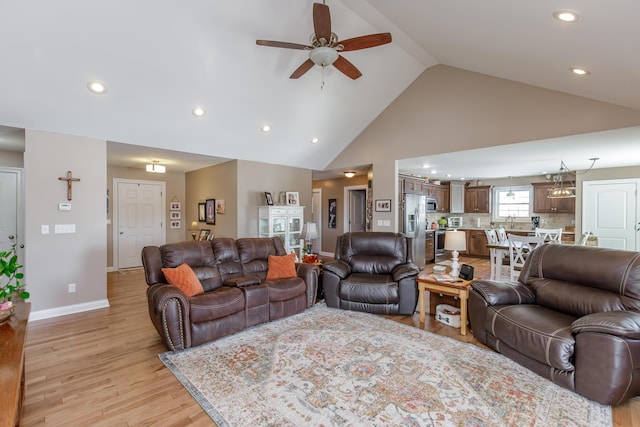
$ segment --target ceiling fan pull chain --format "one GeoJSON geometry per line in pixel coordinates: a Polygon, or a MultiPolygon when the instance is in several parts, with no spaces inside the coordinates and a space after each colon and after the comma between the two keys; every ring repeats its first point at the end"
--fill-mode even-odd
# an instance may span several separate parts
{"type": "Polygon", "coordinates": [[[321,90],[323,90],[325,82],[324,79],[324,75],[325,67],[323,64],[321,67],[321,90]]]}

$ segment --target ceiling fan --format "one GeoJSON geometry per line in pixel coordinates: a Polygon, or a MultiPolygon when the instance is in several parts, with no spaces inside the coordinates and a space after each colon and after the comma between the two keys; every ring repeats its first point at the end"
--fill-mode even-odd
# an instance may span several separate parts
{"type": "Polygon", "coordinates": [[[316,64],[323,67],[332,65],[347,76],[355,80],[363,74],[350,62],[338,53],[369,48],[389,43],[391,42],[391,33],[372,34],[339,41],[337,35],[331,31],[331,21],[329,7],[323,3],[313,3],[313,15],[314,33],[310,37],[310,45],[306,45],[294,43],[264,40],[256,40],[257,45],[310,51],[308,59],[294,71],[290,78],[296,79],[302,76],[316,64]]]}

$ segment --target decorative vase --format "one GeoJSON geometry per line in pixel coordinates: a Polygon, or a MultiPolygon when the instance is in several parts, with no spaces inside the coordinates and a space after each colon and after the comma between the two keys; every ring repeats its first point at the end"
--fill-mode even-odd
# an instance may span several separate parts
{"type": "Polygon", "coordinates": [[[0,325],[2,325],[8,322],[11,316],[14,314],[15,306],[12,306],[6,309],[0,310],[0,325]]]}

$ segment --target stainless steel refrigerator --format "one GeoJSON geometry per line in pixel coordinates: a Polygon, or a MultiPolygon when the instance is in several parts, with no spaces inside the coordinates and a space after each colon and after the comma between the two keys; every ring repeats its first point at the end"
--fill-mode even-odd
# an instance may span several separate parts
{"type": "Polygon", "coordinates": [[[412,237],[412,253],[414,262],[421,270],[425,265],[425,247],[426,225],[426,197],[422,195],[404,193],[404,210],[403,233],[408,237],[412,237]]]}

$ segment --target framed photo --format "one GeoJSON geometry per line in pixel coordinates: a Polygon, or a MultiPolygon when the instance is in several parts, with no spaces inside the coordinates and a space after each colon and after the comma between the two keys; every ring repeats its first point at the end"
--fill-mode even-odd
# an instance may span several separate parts
{"type": "Polygon", "coordinates": [[[329,206],[328,211],[328,228],[332,228],[335,229],[337,221],[336,222],[337,206],[337,200],[335,199],[329,199],[328,202],[329,206]]]}
{"type": "Polygon", "coordinates": [[[205,202],[205,222],[208,224],[215,225],[215,199],[207,199],[205,202]]]}
{"type": "Polygon", "coordinates": [[[179,211],[171,211],[170,214],[170,219],[172,220],[176,220],[181,219],[181,212],[179,211]]]}
{"type": "Polygon", "coordinates": [[[201,222],[205,222],[205,211],[206,211],[204,202],[200,202],[202,203],[198,203],[198,221],[201,222]]]}
{"type": "Polygon", "coordinates": [[[297,192],[286,192],[286,204],[289,206],[298,206],[299,204],[299,193],[297,192]]]}
{"type": "Polygon", "coordinates": [[[221,199],[217,199],[216,202],[216,214],[225,214],[226,210],[226,205],[225,200],[221,199]]]}
{"type": "Polygon", "coordinates": [[[203,241],[208,240],[208,236],[210,235],[210,230],[208,229],[201,229],[199,235],[199,241],[203,241]]]}
{"type": "Polygon", "coordinates": [[[375,200],[375,211],[378,212],[391,212],[391,199],[377,199],[379,200],[375,200]]]}
{"type": "Polygon", "coordinates": [[[174,211],[176,210],[180,210],[181,206],[180,202],[170,202],[170,210],[174,211]]]}
{"type": "Polygon", "coordinates": [[[170,223],[170,228],[173,229],[177,229],[181,228],[181,221],[179,220],[171,220],[170,223]]]}
{"type": "Polygon", "coordinates": [[[269,192],[264,192],[267,205],[274,205],[272,194],[269,192]]]}
{"type": "Polygon", "coordinates": [[[207,235],[207,240],[210,241],[214,239],[214,235],[215,234],[211,233],[207,235]]]}

